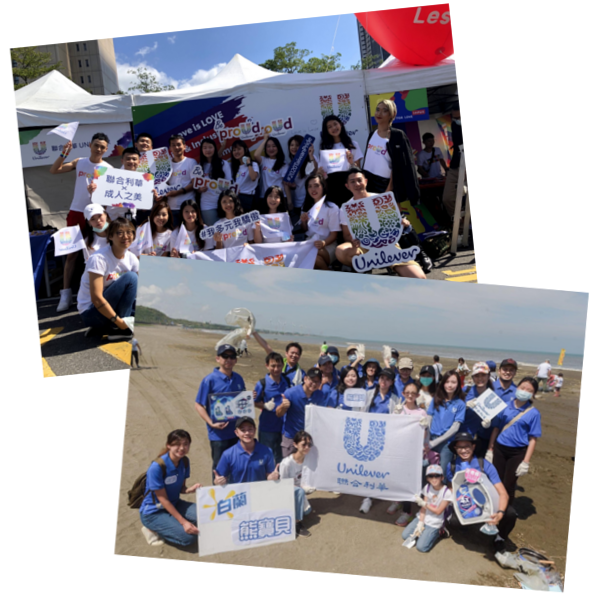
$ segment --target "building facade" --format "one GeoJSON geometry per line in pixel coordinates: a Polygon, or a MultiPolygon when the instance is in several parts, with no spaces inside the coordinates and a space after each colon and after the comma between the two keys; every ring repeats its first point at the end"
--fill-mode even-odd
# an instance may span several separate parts
{"type": "Polygon", "coordinates": [[[362,64],[369,68],[378,68],[391,54],[381,47],[370,35],[357,19],[360,50],[362,64]]]}

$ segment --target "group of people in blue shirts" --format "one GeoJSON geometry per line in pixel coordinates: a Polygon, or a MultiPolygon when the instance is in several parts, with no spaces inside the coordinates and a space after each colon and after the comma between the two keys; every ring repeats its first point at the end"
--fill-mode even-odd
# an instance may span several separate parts
{"type": "MultiPolygon", "coordinates": [[[[419,415],[424,432],[423,453],[426,485],[413,502],[404,502],[396,524],[405,528],[404,535],[419,535],[418,551],[428,552],[447,532],[446,525],[453,522],[448,495],[455,472],[469,468],[483,471],[498,493],[499,506],[488,522],[495,527],[494,545],[504,548],[518,516],[513,506],[517,479],[527,474],[537,441],[541,435],[541,416],[533,401],[539,387],[534,377],[524,377],[517,383],[515,379],[518,369],[516,361],[510,358],[503,360],[494,380],[495,363],[477,362],[471,370],[473,384],[462,387],[456,369],[443,373],[441,364],[425,365],[413,379],[413,360],[393,349],[383,365],[376,359],[363,357],[355,344],[346,349],[347,364],[342,366],[339,350],[332,346],[323,349],[316,364],[305,370],[300,366],[302,347],[297,341],[287,344],[284,356],[276,352],[257,331],[252,334],[265,351],[265,376],[254,385],[253,400],[260,413],[258,424],[250,417],[227,421],[212,420],[210,406],[214,394],[247,390],[244,380],[234,369],[238,358],[236,348],[226,343],[218,347],[216,353],[217,367],[201,381],[195,404],[196,411],[206,423],[211,451],[213,483],[217,485],[277,479],[281,476],[280,464],[286,476],[295,477],[297,535],[310,535],[302,520],[311,510],[305,496],[315,490],[302,487],[300,476],[303,458],[313,444],[309,432],[305,431],[305,407],[311,404],[335,409],[399,415],[419,415]],[[477,398],[489,389],[505,403],[505,408],[491,420],[482,420],[474,409],[477,398]],[[366,401],[361,408],[344,404],[344,392],[352,387],[366,390],[366,401]]],[[[151,544],[165,540],[177,544],[192,543],[195,533],[193,507],[183,503],[178,511],[179,493],[172,497],[167,484],[171,466],[179,470],[173,491],[192,492],[198,486],[186,487],[185,480],[190,467],[178,465],[180,445],[171,447],[167,440],[167,447],[160,459],[169,467],[166,472],[154,461],[148,472],[146,495],[140,509],[144,533],[151,544]]],[[[367,513],[373,501],[363,499],[360,512],[367,513]]],[[[399,508],[400,502],[394,502],[387,511],[391,514],[399,508]]]]}

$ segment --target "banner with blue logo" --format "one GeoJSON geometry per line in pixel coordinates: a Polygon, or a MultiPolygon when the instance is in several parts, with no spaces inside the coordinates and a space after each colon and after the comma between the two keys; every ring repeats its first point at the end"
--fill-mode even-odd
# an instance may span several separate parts
{"type": "Polygon", "coordinates": [[[372,498],[395,501],[411,501],[421,488],[424,432],[417,416],[380,414],[331,409],[310,405],[306,409],[305,426],[313,438],[314,446],[305,460],[301,483],[320,490],[337,492],[372,498]]]}

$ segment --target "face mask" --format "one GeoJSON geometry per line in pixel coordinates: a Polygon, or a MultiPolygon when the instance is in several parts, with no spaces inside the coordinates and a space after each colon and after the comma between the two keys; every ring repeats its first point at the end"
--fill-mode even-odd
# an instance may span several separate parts
{"type": "Polygon", "coordinates": [[[533,395],[532,393],[526,391],[521,389],[517,389],[515,394],[516,398],[520,401],[527,401],[531,399],[533,395]]]}
{"type": "Polygon", "coordinates": [[[420,381],[423,386],[428,386],[433,382],[433,378],[431,377],[422,377],[421,376],[420,381]]]}
{"type": "Polygon", "coordinates": [[[108,228],[109,224],[107,221],[101,229],[95,228],[97,227],[92,227],[93,231],[98,234],[103,232],[108,228]]]}
{"type": "Polygon", "coordinates": [[[395,366],[397,363],[397,359],[393,358],[391,358],[389,362],[390,366],[395,366]]]}
{"type": "Polygon", "coordinates": [[[351,361],[349,362],[353,362],[356,361],[358,357],[357,356],[356,354],[351,354],[353,355],[349,355],[348,358],[351,361]]]}
{"type": "Polygon", "coordinates": [[[327,355],[330,356],[331,359],[333,364],[335,365],[339,360],[339,356],[332,354],[327,355]]]}

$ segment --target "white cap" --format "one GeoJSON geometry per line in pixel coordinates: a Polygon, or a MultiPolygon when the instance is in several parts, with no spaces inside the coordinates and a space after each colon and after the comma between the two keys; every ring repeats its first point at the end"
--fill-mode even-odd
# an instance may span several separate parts
{"type": "Polygon", "coordinates": [[[436,474],[443,475],[443,471],[441,466],[439,465],[433,464],[428,466],[426,472],[426,476],[433,475],[431,474],[436,474]]]}
{"type": "Polygon", "coordinates": [[[93,203],[86,206],[83,211],[85,219],[89,221],[94,215],[102,214],[105,212],[105,208],[98,204],[93,203]]]}

